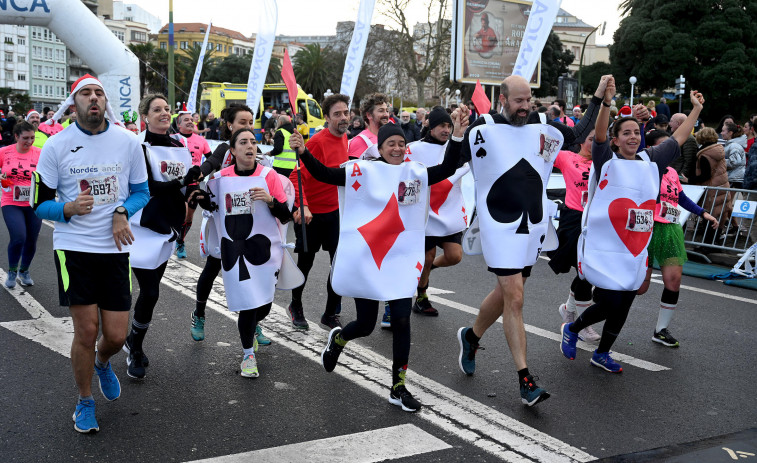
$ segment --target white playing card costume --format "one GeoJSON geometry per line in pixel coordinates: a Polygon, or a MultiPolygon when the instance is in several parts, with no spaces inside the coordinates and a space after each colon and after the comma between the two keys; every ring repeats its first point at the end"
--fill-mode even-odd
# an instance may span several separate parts
{"type": "MultiPolygon", "coordinates": [[[[144,209],[141,209],[130,218],[130,226],[135,239],[130,252],[130,262],[132,267],[142,269],[155,269],[161,265],[169,259],[173,250],[173,243],[174,233],[164,234],[158,233],[141,225],[144,209]]],[[[183,147],[169,147],[145,145],[149,168],[153,180],[166,182],[185,177],[187,170],[192,167],[191,155],[188,149],[183,147]]]]}
{"type": "Polygon", "coordinates": [[[416,162],[407,162],[395,167],[383,162],[362,160],[345,163],[346,185],[338,187],[340,211],[340,235],[331,275],[331,283],[335,292],[343,296],[385,301],[413,297],[423,267],[425,232],[429,193],[426,167],[416,162]]]}
{"type": "Polygon", "coordinates": [[[260,176],[233,177],[229,176],[217,176],[208,181],[208,189],[214,196],[214,201],[220,206],[213,214],[213,220],[220,243],[223,281],[229,310],[237,311],[254,309],[273,301],[277,280],[283,257],[283,252],[280,231],[276,220],[265,203],[250,200],[250,189],[258,187],[268,190],[265,177],[269,168],[265,168],[260,176]]]}
{"type": "MultiPolygon", "coordinates": [[[[461,183],[461,178],[471,170],[467,164],[457,169],[452,176],[430,187],[429,210],[429,216],[425,235],[437,237],[452,235],[463,230],[467,227],[467,213],[462,192],[461,183]]],[[[421,141],[417,141],[408,145],[405,159],[419,162],[428,167],[434,166],[442,163],[447,145],[440,145],[421,141]]]]}
{"type": "Polygon", "coordinates": [[[578,275],[593,285],[604,289],[634,291],[640,287],[645,277],[647,266],[647,247],[651,239],[654,211],[660,183],[658,166],[650,161],[645,151],[638,154],[643,160],[628,160],[615,157],[603,164],[598,182],[593,165],[590,174],[589,199],[582,216],[582,230],[578,244],[578,275]]]}
{"type": "MultiPolygon", "coordinates": [[[[540,252],[556,249],[557,241],[551,218],[556,212],[556,205],[546,197],[546,187],[557,153],[563,144],[563,137],[560,131],[546,124],[529,124],[518,127],[506,124],[495,124],[490,115],[483,115],[486,123],[472,128],[468,134],[471,154],[471,167],[475,180],[477,217],[468,232],[475,229],[480,232],[480,246],[487,264],[490,268],[511,269],[521,269],[535,264],[540,252]]],[[[476,251],[465,245],[466,251],[476,251]]]]}

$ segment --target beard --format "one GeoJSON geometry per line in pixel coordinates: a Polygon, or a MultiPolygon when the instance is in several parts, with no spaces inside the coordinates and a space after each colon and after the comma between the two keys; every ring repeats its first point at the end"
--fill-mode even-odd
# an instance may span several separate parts
{"type": "Polygon", "coordinates": [[[344,135],[349,129],[350,122],[348,121],[344,121],[336,124],[329,124],[329,126],[334,128],[340,135],[344,135]]]}
{"type": "Polygon", "coordinates": [[[506,101],[504,109],[505,113],[505,117],[510,121],[511,125],[516,126],[523,126],[526,124],[528,117],[528,111],[521,109],[516,110],[515,112],[511,112],[510,104],[506,101]],[[520,112],[522,114],[517,114],[520,112]]]}
{"type": "Polygon", "coordinates": [[[103,121],[105,117],[105,108],[98,105],[95,103],[88,105],[81,105],[77,104],[75,105],[77,114],[82,114],[82,116],[78,117],[78,121],[94,126],[99,126],[103,121]],[[93,107],[97,107],[99,110],[99,114],[95,115],[89,113],[89,110],[93,107]]]}

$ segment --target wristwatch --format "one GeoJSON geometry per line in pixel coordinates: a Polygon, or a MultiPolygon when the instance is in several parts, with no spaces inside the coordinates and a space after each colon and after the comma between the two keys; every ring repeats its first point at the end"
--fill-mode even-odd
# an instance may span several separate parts
{"type": "Polygon", "coordinates": [[[114,213],[120,214],[124,215],[128,217],[128,212],[125,207],[121,206],[119,206],[115,209],[114,213]]]}

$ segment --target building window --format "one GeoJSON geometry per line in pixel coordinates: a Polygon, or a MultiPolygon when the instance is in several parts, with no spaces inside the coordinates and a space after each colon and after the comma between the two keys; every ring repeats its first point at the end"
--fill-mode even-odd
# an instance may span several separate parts
{"type": "Polygon", "coordinates": [[[217,48],[216,48],[219,52],[223,50],[223,45],[219,43],[218,45],[217,43],[217,48]]]}
{"type": "Polygon", "coordinates": [[[34,39],[38,38],[38,32],[36,27],[32,27],[32,34],[31,32],[32,39],[34,39]]]}
{"type": "Polygon", "coordinates": [[[24,63],[26,62],[25,57],[26,56],[18,56],[18,63],[24,63]]]}
{"type": "Polygon", "coordinates": [[[6,80],[14,80],[14,72],[12,71],[6,70],[5,76],[6,80]]]}
{"type": "Polygon", "coordinates": [[[26,81],[26,75],[24,74],[18,74],[18,80],[21,81],[26,81]]]}
{"type": "Polygon", "coordinates": [[[132,41],[145,42],[147,41],[147,35],[145,32],[137,31],[131,31],[131,39],[132,41]]]}
{"type": "Polygon", "coordinates": [[[25,38],[20,37],[16,39],[18,40],[17,41],[18,45],[22,46],[25,45],[25,38]]]}
{"type": "Polygon", "coordinates": [[[119,31],[113,30],[113,34],[123,43],[124,43],[125,36],[123,31],[119,31]]]}
{"type": "Polygon", "coordinates": [[[5,37],[4,42],[6,44],[8,44],[13,45],[13,41],[11,37],[5,37]]]}
{"type": "Polygon", "coordinates": [[[160,42],[160,48],[164,50],[168,49],[167,48],[167,42],[160,42]]]}
{"type": "Polygon", "coordinates": [[[188,42],[186,41],[181,41],[180,44],[180,48],[184,50],[188,49],[188,42]]]}
{"type": "Polygon", "coordinates": [[[5,55],[5,61],[8,62],[13,62],[13,54],[11,53],[6,52],[5,55]]]}

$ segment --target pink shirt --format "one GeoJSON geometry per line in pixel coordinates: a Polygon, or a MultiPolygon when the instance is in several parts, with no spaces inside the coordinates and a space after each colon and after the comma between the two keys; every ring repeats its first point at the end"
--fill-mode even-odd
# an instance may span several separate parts
{"type": "Polygon", "coordinates": [[[45,121],[45,123],[40,123],[39,130],[49,136],[53,136],[63,130],[65,128],[59,123],[55,121],[52,125],[48,125],[45,121]]]}
{"type": "Polygon", "coordinates": [[[676,223],[678,218],[678,213],[676,209],[679,201],[679,195],[682,190],[682,186],[677,172],[668,166],[666,173],[662,177],[659,202],[656,204],[654,218],[654,222],[665,223],[671,223],[672,218],[676,223]]]}
{"type": "Polygon", "coordinates": [[[348,158],[359,158],[365,151],[368,147],[365,141],[360,135],[366,136],[373,144],[377,144],[377,135],[372,133],[370,130],[366,129],[361,132],[361,133],[354,137],[349,141],[348,150],[348,158]]]}
{"type": "Polygon", "coordinates": [[[194,133],[188,137],[180,134],[178,139],[189,149],[192,157],[192,163],[195,167],[201,165],[202,161],[202,156],[207,154],[211,151],[205,138],[197,134],[194,133]]]}
{"type": "Polygon", "coordinates": [[[591,159],[587,159],[579,154],[568,151],[560,151],[553,165],[562,171],[566,186],[566,195],[565,204],[571,209],[578,211],[583,211],[588,189],[589,177],[590,170],[592,163],[591,159]]]}
{"type": "MultiPolygon", "coordinates": [[[[269,194],[282,203],[287,203],[287,197],[277,173],[272,169],[270,169],[265,178],[269,193],[269,194]]],[[[219,171],[219,176],[238,177],[238,176],[234,171],[234,166],[232,165],[219,171]]],[[[256,163],[256,168],[252,175],[253,176],[260,176],[264,168],[261,164],[256,163]]]]}
{"type": "Polygon", "coordinates": [[[41,150],[33,146],[25,153],[18,153],[15,144],[0,148],[0,169],[6,177],[2,182],[2,196],[0,199],[0,205],[29,206],[28,198],[31,181],[32,172],[36,170],[41,150]]]}

